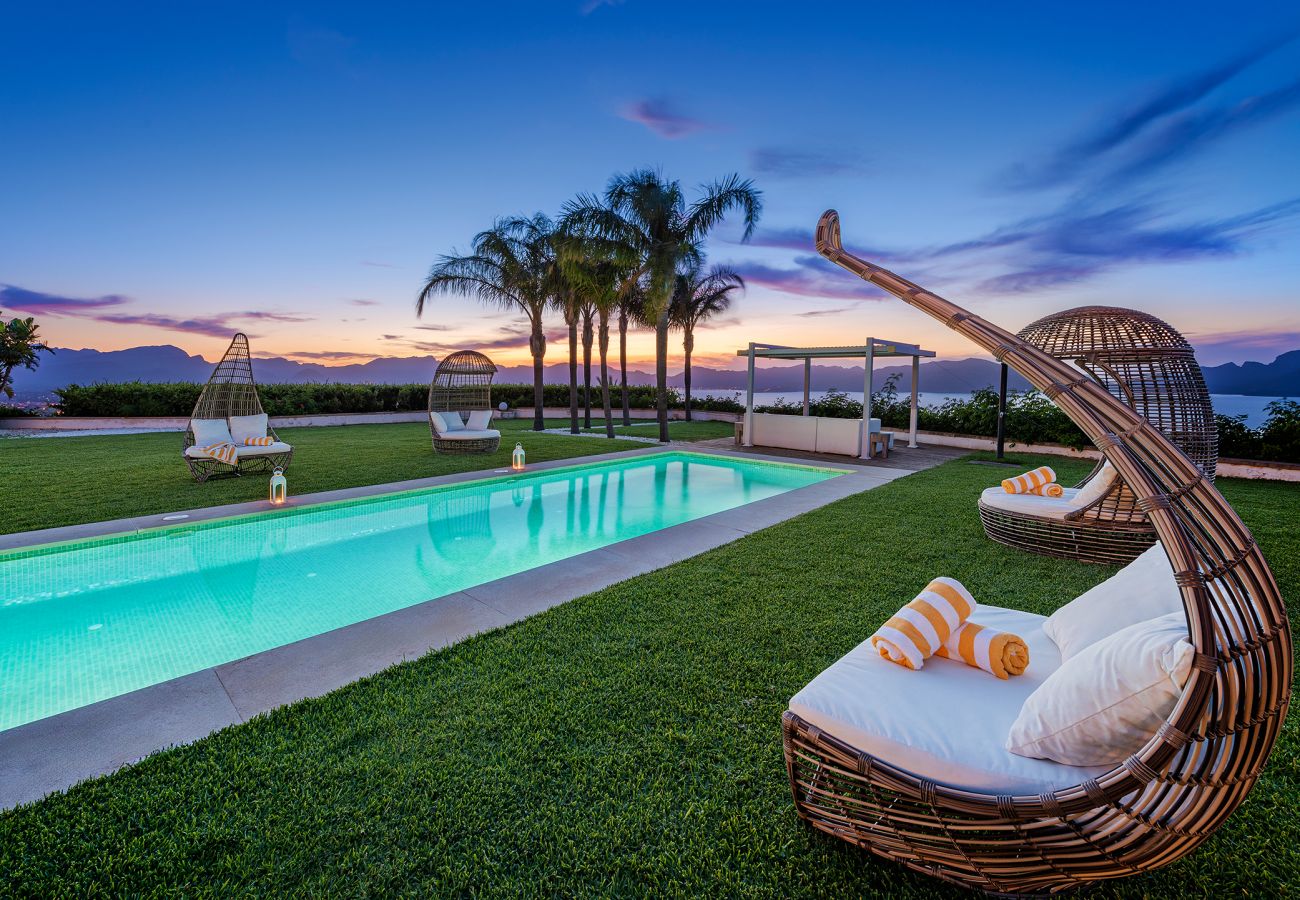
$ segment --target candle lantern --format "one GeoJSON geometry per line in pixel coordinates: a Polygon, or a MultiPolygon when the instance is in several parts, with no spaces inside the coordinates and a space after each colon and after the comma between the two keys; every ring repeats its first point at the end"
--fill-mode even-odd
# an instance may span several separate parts
{"type": "Polygon", "coordinates": [[[512,455],[512,469],[516,471],[523,471],[525,467],[525,452],[521,443],[517,443],[512,455]]]}
{"type": "Polygon", "coordinates": [[[287,498],[287,481],[284,475],[282,468],[275,468],[269,484],[269,500],[272,505],[281,505],[285,503],[287,498]]]}

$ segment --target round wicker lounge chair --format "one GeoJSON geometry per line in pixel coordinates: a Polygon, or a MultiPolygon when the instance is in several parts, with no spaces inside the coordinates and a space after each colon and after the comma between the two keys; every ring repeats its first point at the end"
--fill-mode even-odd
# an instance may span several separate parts
{"type": "Polygon", "coordinates": [[[488,357],[475,351],[454,352],[442,360],[436,371],[430,387],[428,405],[433,449],[437,452],[455,454],[494,452],[500,445],[500,432],[487,427],[491,420],[491,384],[497,368],[488,357]]]}
{"type": "Polygon", "coordinates": [[[254,379],[247,335],[237,333],[201,393],[192,412],[187,428],[182,456],[196,480],[201,484],[212,477],[237,476],[245,472],[287,469],[293,457],[293,448],[279,438],[267,421],[264,434],[273,440],[267,447],[238,447],[238,460],[232,464],[196,455],[195,420],[229,420],[233,417],[265,415],[254,379]]]}
{"type": "MultiPolygon", "coordinates": [[[[1135,310],[1093,306],[1054,313],[1023,328],[1018,336],[1054,357],[1071,364],[1157,428],[1212,480],[1217,466],[1217,431],[1210,397],[1192,347],[1179,332],[1160,319],[1135,310]]],[[[1156,541],[1156,533],[1131,489],[1102,462],[1077,486],[1079,501],[1068,506],[1043,503],[1034,495],[1007,497],[993,487],[979,501],[979,514],[990,539],[1030,552],[1090,562],[1118,564],[1127,563],[1156,541]],[[1103,477],[1106,485],[1093,483],[1103,477]]]]}
{"type": "Polygon", "coordinates": [[[1007,363],[1055,401],[1100,449],[1144,509],[1166,551],[1185,612],[1194,653],[1190,677],[1166,722],[1141,750],[1114,767],[1080,769],[1077,780],[1035,792],[995,793],[916,775],[907,756],[881,759],[787,710],[783,721],[786,765],[797,811],[811,826],[919,871],[971,888],[998,893],[1047,893],[1160,868],[1193,851],[1225,821],[1255,783],[1283,726],[1289,699],[1292,664],[1291,632],[1279,589],[1253,537],[1204,471],[1155,426],[1079,370],[1020,338],[898,276],[843,251],[837,214],[826,212],[817,229],[816,248],[826,258],[932,316],[1007,363]]]}

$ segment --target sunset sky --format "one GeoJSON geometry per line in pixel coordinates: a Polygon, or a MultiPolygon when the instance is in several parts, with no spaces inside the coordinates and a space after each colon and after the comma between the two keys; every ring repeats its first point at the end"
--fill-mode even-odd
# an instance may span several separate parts
{"type": "MultiPolygon", "coordinates": [[[[729,366],[746,341],[800,344],[856,342],[869,335],[919,343],[950,359],[975,355],[969,344],[896,301],[884,299],[814,255],[810,231],[825,207],[839,208],[848,246],[1014,329],[1050,311],[1091,303],[1137,307],[1165,318],[1192,338],[1205,364],[1271,358],[1300,342],[1300,16],[1277,3],[1031,3],[823,4],[566,0],[442,5],[225,3],[11,4],[0,16],[0,197],[0,312],[36,316],[53,346],[110,349],[169,343],[215,359],[236,329],[251,333],[257,354],[340,363],[478,347],[508,365],[527,360],[526,333],[517,317],[458,299],[440,300],[418,320],[413,299],[430,264],[503,215],[557,211],[576,192],[601,190],[611,173],[650,165],[689,186],[737,171],[764,193],[764,218],[748,246],[727,226],[710,242],[710,261],[735,264],[750,286],[734,311],[696,337],[700,363],[729,366]]],[[[651,337],[633,339],[637,364],[653,353],[651,337]]],[[[548,362],[563,360],[562,339],[549,348],[548,362]]]]}

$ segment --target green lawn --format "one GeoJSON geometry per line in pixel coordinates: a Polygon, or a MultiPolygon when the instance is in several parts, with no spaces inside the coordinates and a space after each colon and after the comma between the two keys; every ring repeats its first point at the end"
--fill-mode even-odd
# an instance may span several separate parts
{"type": "MultiPolygon", "coordinates": [[[[986,541],[973,506],[979,489],[1002,478],[1003,470],[962,460],[899,481],[390,670],[321,698],[283,709],[0,818],[0,869],[12,894],[41,896],[289,894],[539,896],[665,895],[819,897],[968,896],[809,830],[794,815],[782,762],[780,716],[790,695],[865,636],[934,575],[957,576],[983,601],[1048,613],[1113,570],[1027,555],[986,541]]],[[[1294,710],[1269,766],[1244,806],[1200,851],[1162,871],[1099,888],[1089,896],[1275,896],[1300,890],[1300,737],[1294,710]]],[[[1287,597],[1300,597],[1300,486],[1224,480],[1220,484],[1254,530],[1287,597]]],[[[1086,465],[1051,459],[1064,481],[1084,474],[1086,465]]]]}
{"type": "MultiPolygon", "coordinates": [[[[263,499],[267,492],[267,476],[260,473],[196,484],[180,456],[184,436],[176,433],[143,434],[0,440],[0,496],[6,499],[0,519],[0,534],[263,499]]],[[[531,421],[507,420],[501,423],[502,443],[495,454],[445,455],[432,452],[429,429],[422,423],[281,429],[278,434],[296,448],[287,476],[291,493],[300,494],[507,466],[516,440],[523,442],[530,463],[643,447],[642,443],[530,433],[531,421]]]]}
{"type": "MultiPolygon", "coordinates": [[[[690,421],[670,421],[669,426],[669,437],[675,441],[696,441],[735,436],[735,424],[727,421],[699,420],[690,421]]],[[[620,435],[628,435],[637,437],[658,438],[657,423],[653,420],[633,420],[633,425],[623,427],[621,417],[615,415],[615,434],[620,435]]],[[[545,423],[548,428],[569,428],[569,419],[546,419],[545,423]]],[[[604,419],[593,417],[591,429],[582,430],[600,434],[604,433],[604,419]]]]}

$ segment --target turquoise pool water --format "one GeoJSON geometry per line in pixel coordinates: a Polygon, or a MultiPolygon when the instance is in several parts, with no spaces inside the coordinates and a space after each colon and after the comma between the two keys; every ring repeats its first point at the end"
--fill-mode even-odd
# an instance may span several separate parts
{"type": "Polygon", "coordinates": [[[5,729],[285,644],[600,547],[835,477],[839,471],[667,452],[627,461],[574,467],[294,510],[285,510],[0,554],[0,730],[5,729]]]}

